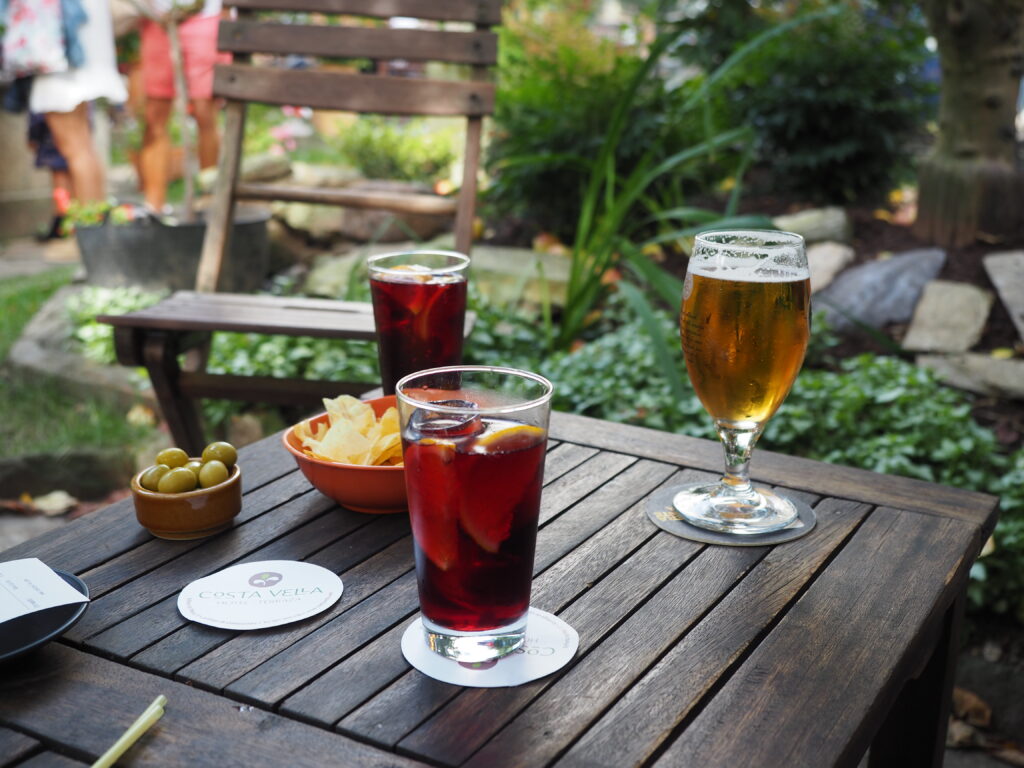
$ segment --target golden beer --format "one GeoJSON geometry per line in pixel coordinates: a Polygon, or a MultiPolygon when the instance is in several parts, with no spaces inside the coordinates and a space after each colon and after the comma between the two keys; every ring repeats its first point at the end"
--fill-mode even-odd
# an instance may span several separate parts
{"type": "Polygon", "coordinates": [[[807,270],[776,267],[765,269],[752,265],[724,270],[710,265],[700,265],[695,269],[686,275],[680,322],[681,338],[687,369],[694,388],[704,407],[716,421],[764,423],[774,414],[787,395],[801,367],[808,342],[810,282],[807,270]]]}

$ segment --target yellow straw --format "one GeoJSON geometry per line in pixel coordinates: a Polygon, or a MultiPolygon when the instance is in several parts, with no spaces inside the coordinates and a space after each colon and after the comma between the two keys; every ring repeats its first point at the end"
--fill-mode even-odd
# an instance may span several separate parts
{"type": "Polygon", "coordinates": [[[148,707],[109,749],[93,764],[91,768],[109,768],[155,723],[164,715],[163,707],[167,702],[166,696],[160,695],[148,707]]]}

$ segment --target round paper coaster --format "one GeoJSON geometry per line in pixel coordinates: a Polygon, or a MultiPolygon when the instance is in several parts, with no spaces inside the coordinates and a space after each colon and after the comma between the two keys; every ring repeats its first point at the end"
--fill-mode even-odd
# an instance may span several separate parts
{"type": "Polygon", "coordinates": [[[815,527],[816,518],[812,509],[805,503],[795,498],[789,498],[798,511],[798,518],[787,527],[777,531],[763,534],[734,534],[709,530],[692,525],[683,519],[673,506],[673,499],[679,490],[678,485],[661,489],[652,495],[646,502],[646,513],[650,520],[661,529],[674,535],[690,540],[702,543],[727,546],[762,546],[778,544],[794,540],[807,534],[815,527]]]}
{"type": "Polygon", "coordinates": [[[298,621],[321,613],[339,600],[343,590],[342,580],[334,573],[318,565],[295,561],[273,560],[237,564],[188,584],[180,593],[177,602],[178,609],[185,618],[214,627],[237,630],[261,629],[298,621]]]}
{"type": "Polygon", "coordinates": [[[425,675],[443,682],[461,686],[486,688],[516,686],[549,675],[566,665],[574,657],[579,645],[579,636],[573,628],[556,616],[532,607],[527,618],[526,640],[523,647],[495,661],[472,664],[456,662],[431,651],[426,643],[422,621],[418,616],[407,628],[402,637],[401,646],[403,654],[410,664],[425,675]]]}

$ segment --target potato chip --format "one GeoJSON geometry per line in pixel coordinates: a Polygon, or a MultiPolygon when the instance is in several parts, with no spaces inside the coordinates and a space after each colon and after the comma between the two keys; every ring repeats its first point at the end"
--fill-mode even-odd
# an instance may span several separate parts
{"type": "Polygon", "coordinates": [[[396,466],[402,464],[402,449],[397,410],[393,407],[389,408],[377,419],[371,405],[350,396],[343,395],[332,400],[325,398],[323,402],[328,415],[327,423],[321,423],[313,427],[310,422],[301,422],[294,430],[307,454],[314,458],[341,463],[378,466],[396,466]]]}

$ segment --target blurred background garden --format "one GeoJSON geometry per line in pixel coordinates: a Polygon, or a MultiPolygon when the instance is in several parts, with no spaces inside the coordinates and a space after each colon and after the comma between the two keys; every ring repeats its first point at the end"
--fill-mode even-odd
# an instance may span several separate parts
{"type": "MultiPolygon", "coordinates": [[[[1024,184],[1021,111],[1024,7],[1010,0],[966,4],[967,25],[938,0],[703,0],[651,3],[622,0],[507,0],[500,32],[496,114],[486,125],[470,288],[477,324],[468,342],[467,362],[507,364],[538,371],[556,382],[556,409],[713,439],[715,431],[687,381],[675,323],[692,236],[709,228],[773,227],[801,232],[809,243],[815,311],[811,349],[797,384],[761,439],[760,448],[983,491],[1001,497],[1001,520],[970,581],[973,644],[991,660],[1024,666],[1024,184]]],[[[0,495],[10,517],[72,506],[35,501],[59,490],[85,501],[104,500],[124,486],[137,458],[169,443],[144,374],[117,366],[111,329],[93,318],[150,305],[167,293],[152,285],[111,287],[84,281],[73,234],[37,245],[30,232],[49,226],[49,180],[30,168],[22,115],[0,119],[1,296],[0,367],[0,495]]],[[[384,119],[302,108],[253,106],[246,126],[244,180],[450,194],[462,178],[462,122],[445,118],[384,119]]],[[[431,216],[396,216],[301,203],[269,205],[269,261],[260,289],[273,294],[367,300],[365,255],[419,243],[452,248],[451,221],[431,216]]],[[[224,333],[215,335],[208,370],[246,375],[345,377],[379,383],[373,344],[224,333]]],[[[142,200],[135,168],[143,130],[139,103],[94,108],[93,120],[107,159],[113,204],[128,219],[142,200]]],[[[302,414],[233,402],[205,402],[206,430],[241,444],[272,433],[302,414]]],[[[330,64],[356,72],[383,65],[407,77],[437,76],[433,65],[341,59],[330,64]]],[[[102,207],[72,207],[64,230],[117,220],[102,207]]],[[[118,39],[119,65],[129,82],[138,74],[137,34],[118,39]]],[[[181,158],[174,154],[170,201],[182,201],[181,158]]],[[[217,174],[210,168],[197,176],[201,205],[217,174]]],[[[296,23],[318,23],[310,14],[295,14],[296,23]]],[[[309,63],[292,57],[280,66],[301,67],[309,63]]],[[[1023,710],[1005,720],[1024,727],[1023,710]]]]}

